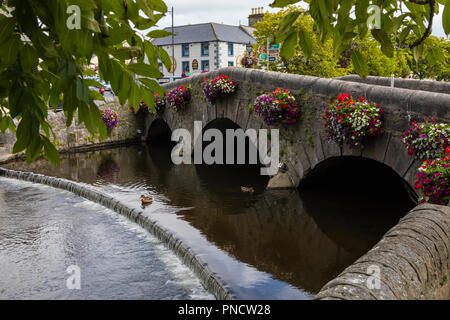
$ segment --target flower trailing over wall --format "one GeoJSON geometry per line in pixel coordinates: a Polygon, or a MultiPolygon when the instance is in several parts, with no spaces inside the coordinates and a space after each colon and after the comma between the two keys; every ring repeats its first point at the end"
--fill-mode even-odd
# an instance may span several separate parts
{"type": "Polygon", "coordinates": [[[324,117],[326,122],[325,127],[328,135],[328,139],[334,141],[341,146],[346,143],[352,148],[361,145],[366,138],[381,135],[383,125],[382,118],[385,111],[378,104],[367,101],[362,97],[357,101],[347,94],[338,95],[338,99],[328,106],[324,117]]]}
{"type": "MultiPolygon", "coordinates": [[[[156,115],[157,114],[161,113],[163,111],[166,104],[166,100],[165,96],[159,96],[158,94],[154,94],[155,101],[155,105],[154,106],[156,110],[156,115]]],[[[141,102],[139,106],[139,111],[146,113],[150,112],[150,110],[145,102],[141,102]]],[[[155,113],[155,112],[153,110],[151,111],[154,115],[155,113]]]]}
{"type": "Polygon", "coordinates": [[[258,64],[258,60],[257,56],[251,53],[246,52],[243,57],[241,63],[244,68],[252,68],[258,64]]]}
{"type": "Polygon", "coordinates": [[[227,96],[231,95],[237,91],[238,87],[238,83],[233,79],[226,76],[223,74],[211,80],[204,78],[203,89],[206,98],[213,104],[218,98],[223,98],[227,96]]]}
{"type": "Polygon", "coordinates": [[[418,179],[415,184],[415,188],[423,192],[423,196],[419,200],[420,204],[427,202],[440,205],[448,205],[450,201],[450,147],[446,147],[446,153],[439,158],[424,161],[421,167],[419,168],[416,176],[418,179]]]}
{"type": "Polygon", "coordinates": [[[157,94],[154,95],[155,99],[155,107],[156,111],[158,114],[162,112],[163,112],[164,109],[166,105],[166,100],[165,96],[160,96],[157,94]]]}
{"type": "Polygon", "coordinates": [[[170,91],[168,95],[167,94],[166,102],[168,106],[169,107],[174,109],[178,111],[186,109],[187,106],[191,99],[191,88],[186,88],[182,86],[180,86],[170,91]]]}
{"type": "Polygon", "coordinates": [[[271,125],[276,123],[289,124],[296,124],[301,114],[300,107],[292,93],[288,90],[282,90],[279,88],[276,90],[257,97],[254,104],[254,111],[264,119],[265,123],[271,125]]]}
{"type": "Polygon", "coordinates": [[[108,108],[103,110],[102,111],[101,113],[103,122],[105,123],[108,129],[112,129],[113,128],[117,125],[118,121],[118,116],[116,112],[108,108]]]}
{"type": "Polygon", "coordinates": [[[450,124],[430,122],[426,120],[426,121],[422,123],[413,122],[412,127],[407,130],[402,136],[402,140],[408,150],[409,155],[414,155],[419,159],[434,159],[441,155],[449,145],[450,135],[450,124]]]}

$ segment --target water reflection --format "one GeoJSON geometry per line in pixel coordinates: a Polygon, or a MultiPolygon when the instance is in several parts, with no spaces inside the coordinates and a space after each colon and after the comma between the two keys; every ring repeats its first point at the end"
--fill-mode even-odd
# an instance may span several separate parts
{"type": "MultiPolygon", "coordinates": [[[[283,298],[282,293],[270,295],[270,290],[286,285],[289,290],[295,288],[299,289],[298,295],[290,293],[283,297],[305,298],[319,291],[322,286],[337,275],[374,245],[386,231],[398,221],[399,212],[393,213],[389,210],[378,210],[392,207],[390,203],[377,199],[378,207],[372,210],[365,198],[360,200],[331,192],[266,191],[267,178],[259,175],[259,168],[250,166],[214,167],[187,165],[174,166],[170,159],[170,148],[156,145],[138,145],[123,148],[71,155],[65,158],[61,168],[49,167],[44,161],[31,164],[31,171],[63,177],[100,186],[110,193],[119,188],[118,197],[131,204],[136,200],[136,207],[139,193],[145,191],[161,196],[160,201],[147,209],[161,223],[187,241],[191,247],[205,253],[205,258],[219,275],[240,293],[242,298],[283,298]],[[262,274],[243,283],[240,272],[246,265],[257,270],[262,274]],[[193,235],[192,227],[221,251],[213,250],[193,235]],[[256,193],[242,193],[240,186],[252,186],[256,193]],[[240,263],[239,267],[232,267],[226,262],[230,257],[240,263]],[[164,206],[177,207],[172,211],[163,211],[164,206]],[[174,211],[178,221],[171,218],[174,211]],[[105,175],[105,167],[112,169],[105,175]],[[179,221],[184,221],[189,227],[182,225],[179,221]],[[222,258],[219,251],[227,253],[222,258]]],[[[20,170],[30,170],[25,163],[16,163],[8,166],[20,170]]]]}

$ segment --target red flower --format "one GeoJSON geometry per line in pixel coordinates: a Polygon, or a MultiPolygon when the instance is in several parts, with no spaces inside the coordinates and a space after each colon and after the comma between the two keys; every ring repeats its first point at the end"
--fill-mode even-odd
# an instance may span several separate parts
{"type": "Polygon", "coordinates": [[[360,102],[363,102],[364,101],[364,97],[360,97],[360,102]]]}
{"type": "Polygon", "coordinates": [[[409,155],[413,155],[415,151],[413,149],[409,149],[408,152],[409,155]]]}

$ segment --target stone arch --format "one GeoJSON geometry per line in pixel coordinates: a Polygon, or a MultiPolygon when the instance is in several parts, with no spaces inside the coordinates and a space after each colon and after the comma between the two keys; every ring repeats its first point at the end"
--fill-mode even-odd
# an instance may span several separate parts
{"type": "Polygon", "coordinates": [[[336,189],[340,187],[350,190],[354,190],[363,186],[367,189],[367,192],[376,192],[376,190],[384,190],[384,192],[397,192],[402,193],[405,197],[409,197],[413,202],[417,202],[417,194],[409,183],[401,176],[397,170],[385,163],[367,157],[359,156],[345,155],[338,157],[330,157],[325,159],[319,163],[303,177],[299,184],[299,188],[305,188],[319,186],[322,180],[326,177],[328,186],[332,186],[336,189]]]}
{"type": "Polygon", "coordinates": [[[172,130],[169,125],[164,119],[160,118],[155,118],[149,123],[148,128],[147,130],[146,128],[146,133],[145,140],[148,141],[170,141],[171,139],[172,130]]]}

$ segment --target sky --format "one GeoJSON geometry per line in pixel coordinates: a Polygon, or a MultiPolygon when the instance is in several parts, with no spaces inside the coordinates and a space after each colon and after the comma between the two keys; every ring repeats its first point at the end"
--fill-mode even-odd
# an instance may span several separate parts
{"type": "MultiPolygon", "coordinates": [[[[278,10],[268,6],[274,0],[164,0],[170,10],[173,5],[175,14],[174,19],[175,26],[179,25],[194,24],[209,22],[214,22],[235,25],[239,25],[239,23],[246,25],[248,24],[248,18],[252,8],[260,7],[264,7],[264,11],[275,12],[278,10]]],[[[442,17],[443,5],[438,16],[435,16],[435,20],[433,30],[434,35],[443,37],[445,36],[442,25],[442,17]]],[[[159,26],[163,28],[171,26],[171,17],[169,13],[167,16],[160,21],[159,26]]]]}

